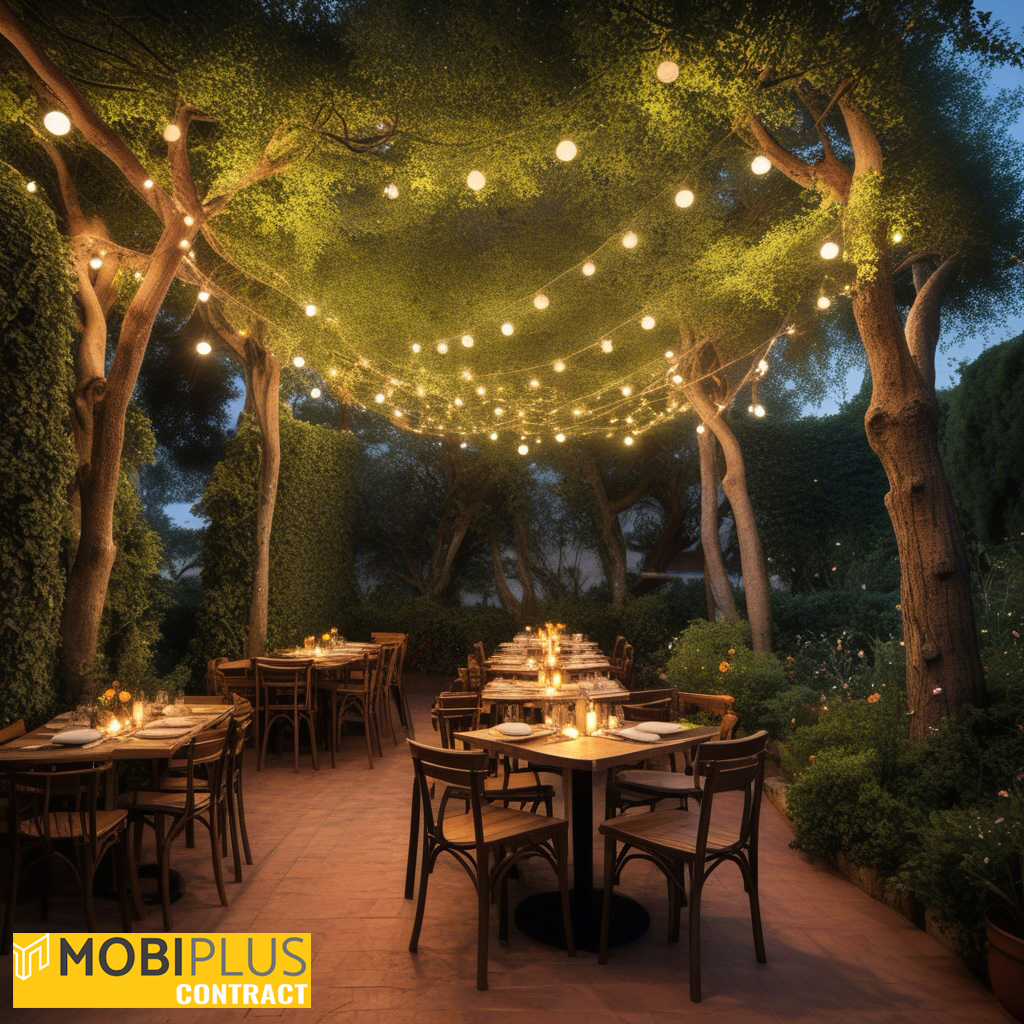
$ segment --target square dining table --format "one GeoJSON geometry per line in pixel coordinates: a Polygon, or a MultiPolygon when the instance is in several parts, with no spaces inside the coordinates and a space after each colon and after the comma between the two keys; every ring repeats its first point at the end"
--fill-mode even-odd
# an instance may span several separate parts
{"type": "MultiPolygon", "coordinates": [[[[644,744],[606,735],[580,736],[576,738],[546,736],[525,741],[505,737],[491,728],[455,733],[455,738],[470,747],[517,759],[538,767],[561,770],[567,816],[570,821],[573,874],[571,901],[574,937],[577,947],[595,953],[598,949],[603,891],[594,887],[593,847],[594,843],[593,791],[594,773],[685,750],[719,736],[719,727],[693,727],[670,739],[644,744]]],[[[559,893],[552,890],[527,897],[516,907],[515,920],[521,931],[545,943],[565,948],[559,893]]],[[[636,940],[648,930],[651,918],[641,904],[616,892],[612,900],[609,945],[616,946],[636,940]]]]}

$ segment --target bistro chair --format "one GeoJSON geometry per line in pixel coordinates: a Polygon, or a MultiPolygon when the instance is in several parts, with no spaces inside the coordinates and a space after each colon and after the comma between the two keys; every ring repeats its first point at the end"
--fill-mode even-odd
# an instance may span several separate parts
{"type": "Polygon", "coordinates": [[[488,989],[487,974],[490,902],[492,893],[497,893],[499,906],[499,939],[508,939],[508,872],[529,857],[540,857],[553,867],[558,877],[568,956],[576,956],[569,905],[568,861],[568,821],[484,802],[484,787],[488,772],[487,752],[446,750],[409,741],[417,790],[423,814],[422,853],[416,915],[408,950],[416,954],[424,917],[428,880],[441,853],[452,855],[470,874],[477,891],[478,937],[477,989],[484,991],[488,989]],[[466,815],[434,817],[429,784],[434,780],[468,795],[470,810],[466,815]]]}
{"type": "Polygon", "coordinates": [[[381,677],[377,680],[375,695],[375,709],[380,731],[378,735],[382,733],[385,722],[390,730],[394,746],[398,743],[391,709],[394,680],[401,654],[402,645],[400,641],[385,641],[380,643],[382,664],[381,677]]]}
{"type": "Polygon", "coordinates": [[[149,825],[155,832],[164,930],[172,930],[170,871],[170,853],[173,842],[191,826],[202,824],[209,833],[214,878],[221,905],[227,907],[228,901],[223,879],[220,828],[227,797],[230,758],[237,744],[237,723],[232,718],[227,728],[205,731],[193,737],[186,747],[184,785],[169,791],[163,789],[137,790],[122,797],[119,803],[128,813],[133,823],[136,857],[141,849],[143,827],[149,825]]]}
{"type": "Polygon", "coordinates": [[[313,683],[313,659],[273,658],[255,658],[255,665],[258,687],[258,706],[262,714],[260,743],[257,770],[262,771],[266,758],[270,732],[274,724],[279,721],[291,726],[293,734],[294,770],[298,772],[299,764],[300,726],[304,722],[308,728],[313,768],[318,771],[319,765],[315,720],[315,695],[313,683]]]}
{"type": "Polygon", "coordinates": [[[407,737],[415,738],[414,726],[406,695],[404,675],[404,667],[408,644],[408,633],[375,632],[371,634],[371,639],[379,643],[396,643],[400,644],[392,680],[390,686],[390,697],[394,700],[398,713],[400,722],[407,737]]]}
{"type": "Polygon", "coordinates": [[[633,681],[634,649],[632,645],[627,643],[624,647],[621,663],[618,669],[618,678],[621,684],[628,690],[631,686],[633,681]]]}
{"type": "Polygon", "coordinates": [[[699,749],[693,773],[701,778],[701,805],[698,820],[683,810],[671,809],[616,817],[601,824],[599,830],[604,837],[604,893],[598,962],[607,963],[610,908],[613,887],[626,861],[638,858],[652,861],[667,878],[669,893],[669,941],[679,940],[681,906],[686,905],[685,878],[689,872],[690,888],[688,912],[690,996],[693,1002],[701,1002],[700,951],[700,915],[702,888],[712,872],[728,860],[738,865],[749,900],[756,959],[760,964],[766,961],[758,897],[758,836],[767,732],[761,731],[745,738],[703,744],[699,749]],[[722,827],[712,821],[717,795],[729,792],[743,792],[743,802],[737,829],[722,827]]]}
{"type": "Polygon", "coordinates": [[[23,720],[18,720],[0,730],[0,745],[2,745],[24,736],[26,732],[25,724],[23,720]]]}
{"type": "Polygon", "coordinates": [[[373,748],[376,743],[378,755],[383,756],[380,734],[379,707],[379,695],[393,652],[386,646],[382,646],[378,654],[365,654],[360,667],[350,666],[341,681],[334,685],[331,695],[331,744],[332,768],[336,764],[335,751],[343,721],[362,722],[364,726],[369,768],[373,769],[373,748]]]}
{"type": "Polygon", "coordinates": [[[138,889],[135,863],[128,837],[128,814],[124,809],[99,810],[100,795],[113,768],[112,762],[18,769],[8,773],[6,836],[11,847],[1,951],[10,952],[20,882],[27,869],[42,869],[40,918],[48,918],[50,882],[55,863],[66,867],[81,891],[88,931],[96,931],[92,888],[98,868],[107,855],[113,852],[122,926],[125,931],[132,930],[132,904],[140,919],[145,912],[138,889]]]}
{"type": "Polygon", "coordinates": [[[621,635],[617,635],[612,652],[609,658],[610,664],[613,670],[617,670],[621,667],[624,648],[626,643],[625,637],[621,635]]]}

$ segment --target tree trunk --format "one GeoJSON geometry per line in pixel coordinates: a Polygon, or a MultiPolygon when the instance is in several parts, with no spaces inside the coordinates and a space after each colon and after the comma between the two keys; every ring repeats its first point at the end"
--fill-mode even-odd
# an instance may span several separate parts
{"type": "Polygon", "coordinates": [[[533,616],[536,605],[536,597],[530,558],[530,545],[529,528],[525,509],[519,506],[514,513],[513,524],[517,569],[522,590],[521,609],[521,614],[526,617],[533,616]]]}
{"type": "Polygon", "coordinates": [[[588,452],[582,459],[582,469],[593,495],[598,515],[598,522],[602,545],[602,557],[611,593],[612,604],[618,606],[624,602],[628,593],[626,544],[619,520],[619,513],[609,498],[595,458],[588,452]]]}
{"type": "Polygon", "coordinates": [[[76,555],[69,574],[62,624],[62,664],[72,700],[76,698],[90,685],[95,668],[97,638],[111,570],[116,553],[113,537],[113,512],[120,472],[126,415],[156,315],[177,272],[183,252],[177,243],[181,237],[180,224],[165,228],[154,251],[149,270],[125,314],[114,359],[105,386],[95,382],[91,445],[88,466],[80,467],[79,478],[81,529],[76,555]]]}
{"type": "Polygon", "coordinates": [[[719,518],[719,482],[715,436],[706,429],[698,437],[701,483],[701,539],[705,562],[705,575],[715,605],[727,621],[734,621],[738,617],[733,590],[727,573],[721,548],[719,518]]]}
{"type": "Polygon", "coordinates": [[[256,528],[256,550],[247,639],[247,656],[255,657],[266,652],[270,572],[270,545],[280,467],[280,365],[277,357],[261,346],[249,341],[246,345],[247,400],[251,400],[260,430],[261,447],[256,528]]]}
{"type": "Polygon", "coordinates": [[[523,603],[516,599],[505,577],[500,536],[496,533],[492,533],[489,538],[489,546],[494,574],[496,588],[500,602],[503,608],[518,620],[522,617],[523,603]]]}
{"type": "Polygon", "coordinates": [[[888,273],[881,270],[874,282],[858,285],[852,307],[871,368],[873,391],[865,422],[868,440],[884,467],[891,488],[885,500],[897,541],[901,570],[901,607],[907,662],[907,697],[911,713],[911,739],[925,740],[945,718],[955,714],[966,704],[984,704],[984,682],[970,587],[969,566],[950,488],[941,462],[938,439],[938,413],[934,390],[920,373],[907,346],[888,273]]]}

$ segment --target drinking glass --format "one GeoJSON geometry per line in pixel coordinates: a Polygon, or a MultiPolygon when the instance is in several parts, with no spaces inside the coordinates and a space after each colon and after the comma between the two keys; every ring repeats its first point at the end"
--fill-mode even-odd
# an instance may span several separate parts
{"type": "Polygon", "coordinates": [[[167,705],[169,702],[169,696],[167,691],[163,690],[158,690],[155,699],[155,704],[162,707],[167,705]]]}

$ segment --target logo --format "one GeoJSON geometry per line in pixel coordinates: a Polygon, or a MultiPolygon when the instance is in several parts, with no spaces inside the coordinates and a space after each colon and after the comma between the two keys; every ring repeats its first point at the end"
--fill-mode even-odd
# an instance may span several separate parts
{"type": "Polygon", "coordinates": [[[271,1008],[308,1008],[312,1005],[311,984],[312,947],[310,934],[249,933],[163,934],[111,933],[17,933],[13,938],[13,1008],[271,1008]]]}
{"type": "Polygon", "coordinates": [[[15,976],[20,980],[24,981],[29,979],[35,969],[33,965],[34,960],[39,971],[48,967],[50,962],[50,933],[45,933],[36,940],[25,945],[13,943],[14,965],[15,976]]]}

